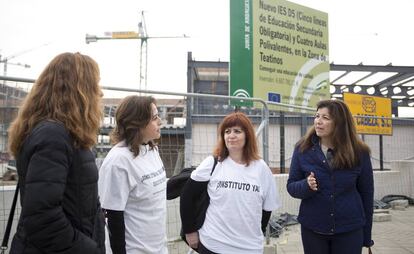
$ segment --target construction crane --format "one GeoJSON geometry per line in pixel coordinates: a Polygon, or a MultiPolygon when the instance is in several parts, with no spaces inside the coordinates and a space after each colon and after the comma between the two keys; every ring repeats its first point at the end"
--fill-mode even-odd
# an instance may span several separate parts
{"type": "Polygon", "coordinates": [[[140,64],[139,71],[139,89],[141,90],[143,85],[145,90],[147,89],[147,73],[148,51],[148,39],[175,38],[190,38],[184,34],[180,36],[148,36],[144,14],[143,10],[141,13],[141,20],[138,24],[138,31],[123,31],[107,32],[101,37],[94,35],[86,34],[86,43],[88,44],[91,42],[97,42],[98,40],[121,39],[140,39],[140,51],[139,58],[140,56],[139,63],[140,64]]]}
{"type": "Polygon", "coordinates": [[[30,68],[31,66],[27,64],[23,64],[19,62],[18,63],[10,62],[9,61],[9,60],[14,58],[21,54],[26,53],[24,52],[20,52],[19,54],[15,54],[10,56],[5,57],[0,54],[0,63],[3,63],[3,76],[7,77],[7,67],[8,65],[12,65],[21,66],[25,68],[30,68]]]}
{"type": "Polygon", "coordinates": [[[48,43],[47,43],[25,50],[21,51],[17,53],[5,57],[0,54],[0,63],[3,63],[3,76],[7,76],[8,65],[13,65],[20,66],[26,68],[30,68],[31,66],[27,64],[24,64],[19,62],[15,63],[13,62],[9,62],[9,60],[13,59],[19,56],[27,53],[37,49],[44,46],[48,45],[48,43]]]}

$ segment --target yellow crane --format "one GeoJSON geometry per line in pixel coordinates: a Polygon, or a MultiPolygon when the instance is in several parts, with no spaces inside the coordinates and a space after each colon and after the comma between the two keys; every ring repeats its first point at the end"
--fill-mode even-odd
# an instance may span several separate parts
{"type": "Polygon", "coordinates": [[[122,39],[140,39],[140,56],[139,63],[140,61],[139,78],[139,88],[141,90],[143,85],[145,90],[147,89],[147,72],[148,50],[148,39],[175,38],[190,38],[184,34],[180,36],[148,36],[145,19],[143,10],[140,14],[141,16],[141,20],[138,24],[138,31],[121,31],[107,32],[101,37],[95,36],[97,35],[86,34],[86,43],[88,44],[92,42],[96,42],[99,40],[122,39]]]}

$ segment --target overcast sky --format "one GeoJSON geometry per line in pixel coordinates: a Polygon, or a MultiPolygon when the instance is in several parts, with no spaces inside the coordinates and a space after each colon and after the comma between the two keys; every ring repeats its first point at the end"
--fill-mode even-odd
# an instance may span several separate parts
{"type": "MultiPolygon", "coordinates": [[[[197,60],[229,61],[229,0],[122,0],[113,1],[105,0],[73,0],[69,1],[43,0],[0,0],[0,53],[3,58],[18,55],[9,61],[15,63],[29,64],[32,68],[24,68],[20,66],[8,65],[8,76],[36,78],[48,62],[57,54],[67,51],[73,52],[78,51],[91,56],[99,63],[101,70],[101,84],[107,86],[132,87],[138,88],[139,80],[139,40],[101,40],[95,43],[85,44],[85,33],[101,36],[106,32],[115,31],[137,31],[137,25],[140,20],[140,12],[145,11],[148,36],[170,36],[189,35],[189,39],[153,39],[148,41],[148,89],[168,91],[185,92],[186,88],[187,52],[192,51],[193,58],[197,60]]],[[[361,62],[365,64],[385,65],[391,62],[395,65],[413,66],[414,56],[412,45],[414,39],[411,24],[414,1],[406,0],[381,1],[367,0],[291,0],[296,3],[328,13],[329,17],[329,36],[330,60],[337,64],[357,64],[361,62]]]]}

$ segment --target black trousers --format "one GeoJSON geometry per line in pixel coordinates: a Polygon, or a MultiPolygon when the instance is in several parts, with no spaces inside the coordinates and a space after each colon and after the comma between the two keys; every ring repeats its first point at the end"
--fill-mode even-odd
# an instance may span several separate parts
{"type": "Polygon", "coordinates": [[[199,250],[197,250],[199,254],[218,254],[220,253],[213,252],[209,250],[200,242],[199,241],[198,249],[199,250]]]}
{"type": "Polygon", "coordinates": [[[361,254],[363,245],[363,228],[349,232],[331,235],[326,235],[317,233],[302,226],[301,231],[302,241],[305,254],[361,254]]]}

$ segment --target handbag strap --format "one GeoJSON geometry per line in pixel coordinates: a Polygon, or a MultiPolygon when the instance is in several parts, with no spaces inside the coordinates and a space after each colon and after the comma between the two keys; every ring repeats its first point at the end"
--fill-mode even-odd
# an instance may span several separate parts
{"type": "Polygon", "coordinates": [[[12,225],[16,206],[19,189],[19,183],[17,183],[13,199],[11,207],[7,224],[5,231],[4,236],[1,247],[0,248],[2,252],[2,253],[6,250],[8,249],[8,242],[12,225]]]}
{"type": "Polygon", "coordinates": [[[368,254],[372,254],[372,251],[370,246],[368,249],[368,254]]]}
{"type": "Polygon", "coordinates": [[[212,175],[218,162],[218,158],[214,156],[213,155],[214,161],[214,163],[211,171],[210,176],[212,175]]]}

